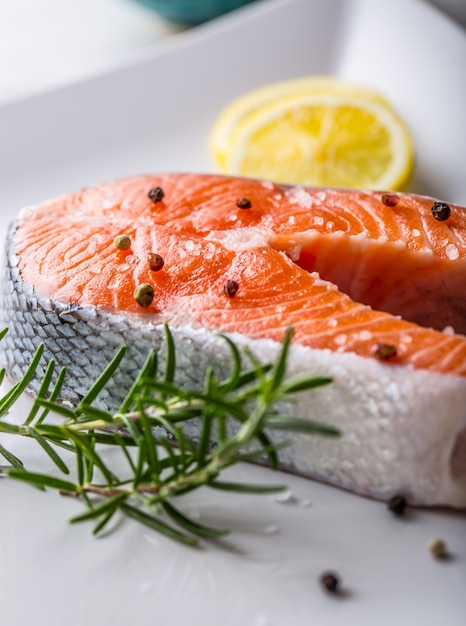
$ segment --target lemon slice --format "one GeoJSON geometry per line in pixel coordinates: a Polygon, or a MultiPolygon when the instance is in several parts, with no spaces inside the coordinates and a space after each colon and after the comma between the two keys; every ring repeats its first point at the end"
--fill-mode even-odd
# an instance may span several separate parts
{"type": "Polygon", "coordinates": [[[265,86],[238,98],[222,112],[214,125],[210,140],[211,150],[222,172],[234,175],[270,179],[279,182],[339,187],[398,189],[405,187],[413,170],[413,141],[406,125],[387,100],[374,90],[336,78],[319,76],[292,80],[265,86]]]}

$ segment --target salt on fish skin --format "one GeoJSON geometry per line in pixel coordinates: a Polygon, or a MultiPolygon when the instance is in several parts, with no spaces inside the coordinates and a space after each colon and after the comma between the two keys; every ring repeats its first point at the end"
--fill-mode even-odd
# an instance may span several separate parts
{"type": "MultiPolygon", "coordinates": [[[[338,439],[285,433],[293,444],[280,452],[281,467],[289,471],[314,478],[372,498],[387,500],[395,493],[403,493],[412,505],[466,507],[466,473],[454,469],[461,466],[460,457],[466,453],[466,378],[411,369],[395,365],[387,368],[384,364],[352,354],[311,349],[300,345],[291,345],[289,354],[288,375],[310,370],[333,379],[332,384],[296,395],[294,404],[280,406],[284,414],[304,416],[312,420],[323,421],[341,430],[342,436],[338,439]],[[455,444],[461,436],[463,443],[453,459],[455,444]],[[387,402],[387,388],[393,401],[387,402]]],[[[10,250],[4,271],[7,275],[2,282],[0,323],[11,328],[0,344],[2,362],[12,378],[19,379],[35,350],[37,319],[52,320],[46,325],[52,334],[47,338],[44,358],[30,387],[30,392],[37,392],[48,360],[54,358],[61,364],[67,356],[67,384],[61,400],[71,405],[76,405],[122,344],[128,348],[118,373],[98,398],[98,406],[115,412],[142,365],[151,346],[159,353],[160,367],[164,367],[164,326],[138,316],[110,315],[94,307],[70,307],[48,298],[42,298],[24,283],[10,250]],[[66,320],[58,323],[66,335],[59,344],[54,338],[57,321],[66,310],[66,320]],[[33,309],[20,305],[23,298],[34,303],[33,309]],[[88,366],[82,366],[83,344],[88,366]],[[102,341],[102,325],[107,329],[102,341]]],[[[225,341],[214,331],[186,326],[171,328],[178,358],[176,384],[197,389],[203,386],[205,370],[213,364],[217,375],[226,378],[231,370],[231,353],[225,341]]],[[[251,339],[236,333],[228,333],[243,353],[247,347],[264,362],[274,362],[281,348],[281,343],[267,339],[251,339]]],[[[199,436],[198,426],[193,423],[187,433],[194,439],[199,436]]]]}

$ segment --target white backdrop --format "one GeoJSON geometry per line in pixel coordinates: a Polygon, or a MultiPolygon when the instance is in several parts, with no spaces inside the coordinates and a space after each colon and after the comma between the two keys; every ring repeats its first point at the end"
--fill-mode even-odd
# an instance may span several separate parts
{"type": "MultiPolygon", "coordinates": [[[[85,77],[122,63],[155,44],[158,40],[171,36],[179,31],[180,27],[168,23],[157,17],[153,12],[130,0],[0,0],[0,102],[17,99],[85,77]]],[[[466,0],[431,0],[435,4],[466,28],[466,0]]]]}

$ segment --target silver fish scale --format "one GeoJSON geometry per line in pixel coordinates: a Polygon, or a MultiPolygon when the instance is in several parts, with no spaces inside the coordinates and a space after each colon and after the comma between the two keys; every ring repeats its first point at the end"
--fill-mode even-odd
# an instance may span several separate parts
{"type": "MultiPolygon", "coordinates": [[[[144,362],[150,349],[154,347],[158,351],[160,370],[164,369],[164,325],[148,322],[146,316],[115,314],[100,310],[96,307],[62,303],[50,298],[41,298],[31,286],[23,281],[18,266],[18,259],[13,248],[13,235],[17,223],[12,223],[7,237],[6,256],[0,288],[0,328],[8,327],[8,332],[0,344],[0,363],[15,382],[23,375],[38,346],[44,342],[44,355],[29,389],[31,393],[37,392],[47,364],[53,358],[56,363],[55,380],[59,369],[66,366],[67,374],[60,400],[76,406],[121,346],[125,345],[127,350],[121,364],[106,388],[99,395],[95,405],[110,411],[116,411],[127,393],[144,362]]],[[[231,368],[231,357],[227,346],[219,350],[219,339],[216,333],[192,330],[188,334],[180,328],[172,331],[175,343],[177,358],[177,383],[186,387],[198,388],[203,384],[206,368],[216,362],[216,372],[222,376],[227,376],[231,368]]]]}

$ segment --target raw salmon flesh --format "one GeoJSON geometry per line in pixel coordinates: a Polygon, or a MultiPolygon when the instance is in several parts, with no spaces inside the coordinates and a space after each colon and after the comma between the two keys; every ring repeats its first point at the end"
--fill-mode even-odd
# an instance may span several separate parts
{"type": "Polygon", "coordinates": [[[4,277],[1,290],[1,324],[10,328],[1,346],[3,362],[12,378],[19,379],[38,343],[45,342],[47,355],[69,371],[63,400],[76,403],[122,344],[128,345],[127,355],[111,386],[100,399],[101,405],[115,410],[152,346],[163,352],[163,323],[169,323],[178,349],[178,383],[199,387],[209,366],[226,376],[231,365],[230,350],[218,332],[229,334],[243,349],[248,345],[258,357],[268,362],[277,355],[286,327],[294,329],[288,372],[312,371],[334,379],[330,385],[301,394],[288,411],[337,426],[343,434],[339,439],[295,435],[291,446],[282,453],[282,468],[382,500],[402,492],[413,505],[466,507],[466,209],[420,196],[369,191],[308,188],[233,177],[192,174],[140,175],[100,185],[23,210],[9,230],[4,277]]]}

